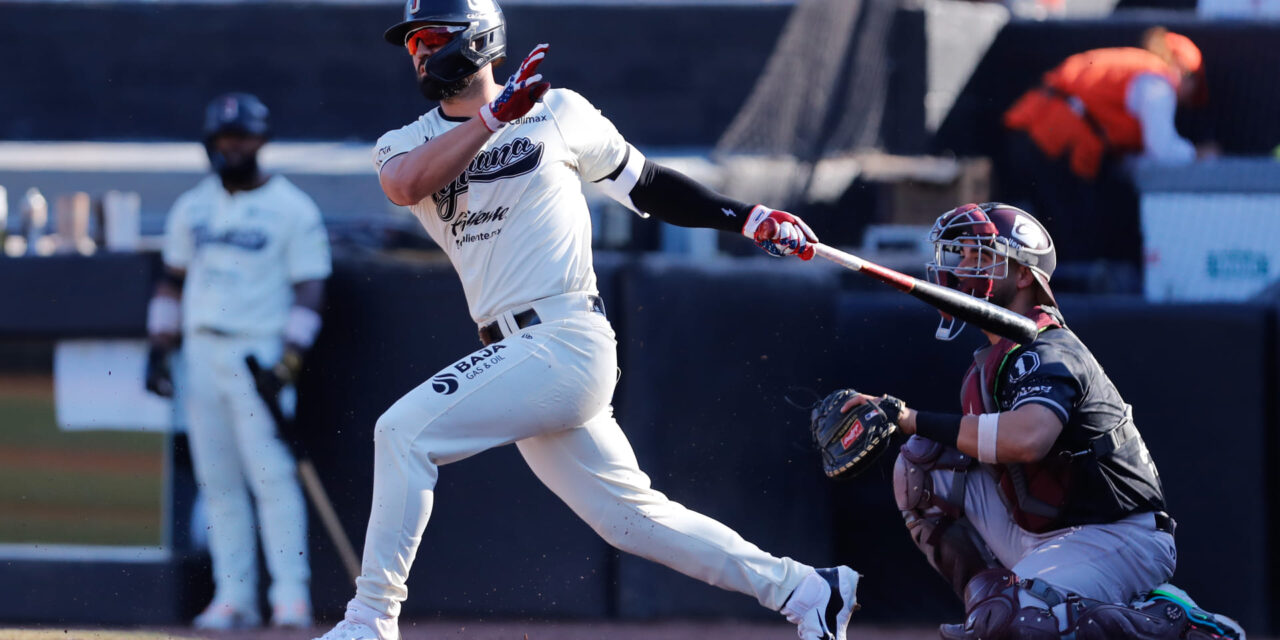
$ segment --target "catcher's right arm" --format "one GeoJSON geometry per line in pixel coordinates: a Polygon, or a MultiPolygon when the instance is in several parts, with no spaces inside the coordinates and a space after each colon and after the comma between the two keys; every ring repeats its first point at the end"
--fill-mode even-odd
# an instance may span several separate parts
{"type": "Polygon", "coordinates": [[[830,393],[812,410],[810,428],[814,443],[821,453],[824,472],[830,478],[851,478],[863,472],[888,446],[890,438],[898,429],[897,420],[905,405],[901,400],[887,395],[855,407],[846,413],[841,413],[841,407],[849,400],[856,396],[857,392],[851,389],[842,389],[830,393]]]}

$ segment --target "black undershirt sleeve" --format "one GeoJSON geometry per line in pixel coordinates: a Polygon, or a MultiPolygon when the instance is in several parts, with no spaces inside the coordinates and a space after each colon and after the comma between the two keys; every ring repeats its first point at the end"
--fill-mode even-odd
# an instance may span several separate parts
{"type": "Polygon", "coordinates": [[[682,227],[712,228],[736,233],[740,233],[753,206],[725,196],[709,189],[680,173],[646,159],[637,183],[630,192],[631,199],[637,208],[665,222],[682,227]]]}

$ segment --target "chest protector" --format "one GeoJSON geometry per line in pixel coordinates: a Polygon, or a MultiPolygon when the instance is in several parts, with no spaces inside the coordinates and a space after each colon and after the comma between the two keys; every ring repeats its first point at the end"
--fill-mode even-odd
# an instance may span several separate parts
{"type": "MultiPolygon", "coordinates": [[[[1037,533],[1060,528],[1063,509],[1068,501],[1073,472],[1073,459],[1058,455],[1056,446],[1044,460],[1028,464],[994,464],[1002,491],[1018,525],[1029,531],[1037,533]]],[[[965,415],[1000,412],[995,393],[996,381],[1012,355],[1020,345],[1006,338],[991,346],[982,362],[975,361],[966,374],[962,388],[962,402],[965,415]]],[[[1042,331],[1061,327],[1060,323],[1048,313],[1039,310],[1036,319],[1038,328],[1042,331]]]]}
{"type": "Polygon", "coordinates": [[[1042,86],[1027,92],[1005,113],[1004,122],[1009,129],[1025,131],[1046,156],[1054,159],[1068,153],[1071,170],[1081,178],[1092,179],[1097,176],[1103,157],[1109,149],[1125,153],[1142,150],[1143,144],[1141,124],[1127,109],[1126,96],[1129,84],[1138,74],[1153,73],[1166,76],[1177,90],[1181,77],[1171,66],[1149,51],[1131,47],[1090,50],[1073,56],[1044,75],[1042,86]]]}

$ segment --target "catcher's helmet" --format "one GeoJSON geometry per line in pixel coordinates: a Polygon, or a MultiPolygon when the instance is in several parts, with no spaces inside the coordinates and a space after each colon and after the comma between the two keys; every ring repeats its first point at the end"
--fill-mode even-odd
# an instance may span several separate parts
{"type": "Polygon", "coordinates": [[[212,141],[219,134],[233,132],[264,137],[269,137],[270,131],[268,123],[269,110],[258,98],[250,94],[237,92],[221,95],[210,102],[205,111],[204,138],[206,144],[212,141]]]}
{"type": "Polygon", "coordinates": [[[398,46],[404,46],[408,35],[418,28],[430,25],[451,25],[464,27],[443,47],[431,56],[426,65],[426,74],[437,82],[448,83],[455,82],[475,73],[487,63],[499,64],[505,59],[506,45],[505,22],[502,11],[494,0],[407,0],[404,9],[404,20],[388,29],[384,35],[386,41],[398,46]]]}
{"type": "MultiPolygon", "coordinates": [[[[965,204],[943,214],[934,222],[929,238],[934,247],[934,260],[925,265],[929,280],[984,299],[991,297],[995,280],[1008,277],[1010,260],[1028,267],[1035,278],[1037,298],[1042,304],[1057,305],[1048,283],[1056,266],[1056,252],[1054,244],[1046,228],[1028,212],[1008,204],[992,202],[980,204],[965,204]],[[961,266],[964,249],[976,249],[979,256],[976,266],[961,266]]],[[[953,339],[963,328],[964,324],[945,313],[935,337],[945,340],[953,339]]]]}

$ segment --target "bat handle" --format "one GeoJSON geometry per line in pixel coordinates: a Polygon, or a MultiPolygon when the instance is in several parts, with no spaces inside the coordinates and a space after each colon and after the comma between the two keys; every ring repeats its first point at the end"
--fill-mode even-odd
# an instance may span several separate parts
{"type": "Polygon", "coordinates": [[[857,257],[834,248],[820,243],[811,243],[816,256],[820,257],[855,271],[862,271],[866,264],[865,261],[857,257]]]}

